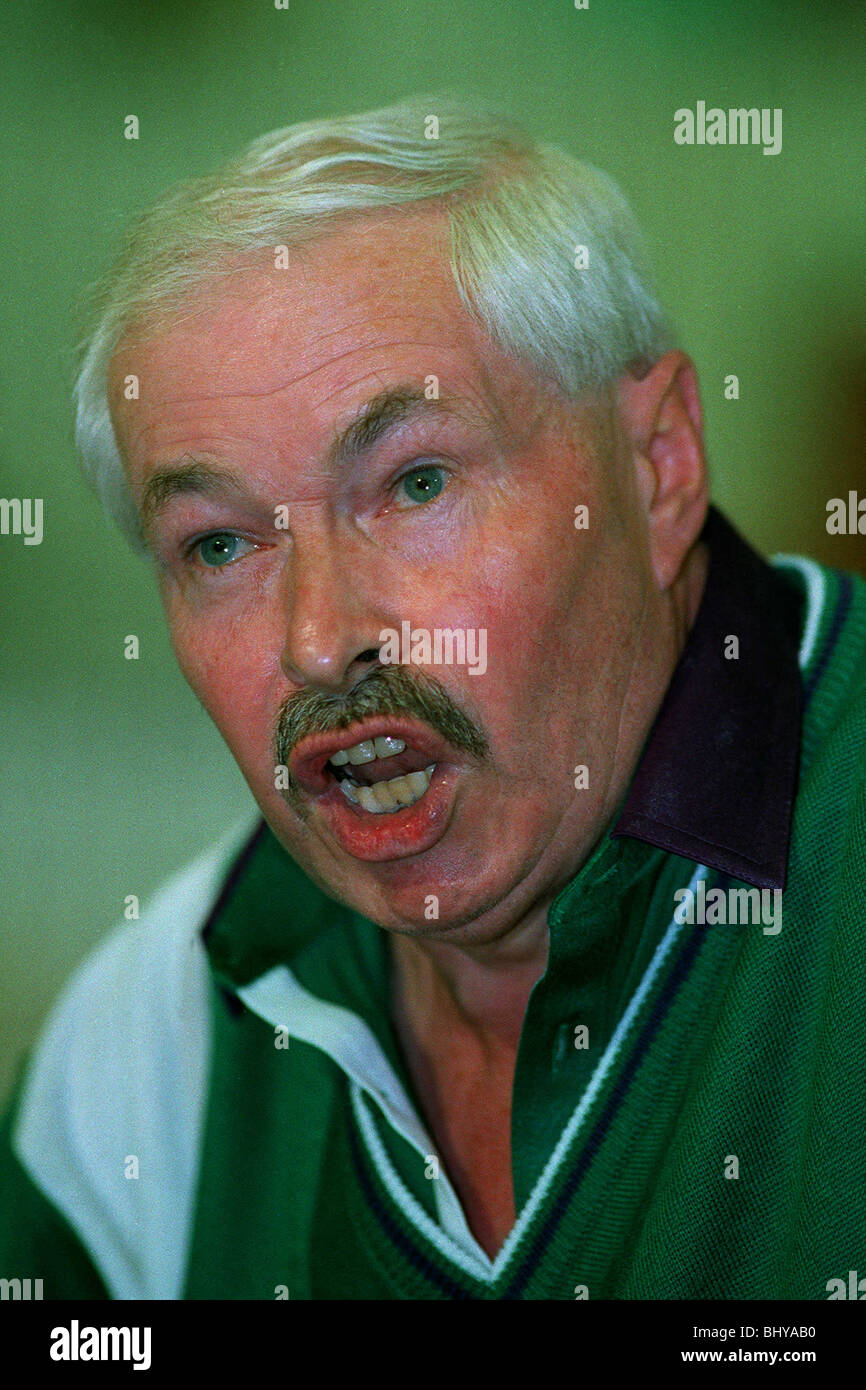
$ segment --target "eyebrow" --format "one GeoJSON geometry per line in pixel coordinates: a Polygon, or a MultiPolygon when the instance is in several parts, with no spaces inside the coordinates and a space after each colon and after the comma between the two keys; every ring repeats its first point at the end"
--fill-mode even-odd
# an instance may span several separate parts
{"type": "Polygon", "coordinates": [[[145,533],[149,531],[155,518],[175,496],[190,495],[214,496],[228,492],[243,493],[244,487],[243,480],[229,469],[213,466],[199,460],[190,459],[178,463],[159,467],[150,475],[143,491],[141,506],[142,525],[145,533]]]}
{"type": "MultiPolygon", "coordinates": [[[[366,402],[359,412],[336,436],[327,452],[328,463],[335,469],[357,460],[370,450],[388,434],[422,414],[434,416],[454,415],[463,416],[469,423],[489,423],[480,411],[464,399],[447,395],[431,398],[420,387],[409,385],[383,390],[366,402]]],[[[219,496],[228,492],[243,495],[246,490],[244,479],[232,470],[192,458],[155,468],[144,486],[141,505],[143,531],[148,534],[156,517],[174,497],[185,495],[219,496]]]]}
{"type": "Polygon", "coordinates": [[[328,452],[329,463],[336,468],[353,461],[368,451],[388,433],[422,414],[437,416],[456,414],[476,421],[481,418],[479,412],[462,399],[445,394],[431,399],[423,389],[412,384],[384,390],[369,400],[354,419],[339,434],[328,452]]]}

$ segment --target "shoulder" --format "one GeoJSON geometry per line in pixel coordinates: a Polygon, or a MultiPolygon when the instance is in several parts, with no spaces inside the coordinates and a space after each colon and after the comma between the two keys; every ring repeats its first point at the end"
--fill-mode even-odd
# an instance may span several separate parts
{"type": "Polygon", "coordinates": [[[800,774],[794,810],[792,889],[799,886],[813,921],[824,903],[837,942],[845,941],[863,959],[865,915],[861,887],[866,864],[866,581],[859,575],[826,567],[802,556],[776,556],[773,561],[796,583],[805,598],[799,655],[803,696],[800,774]]]}
{"type": "Polygon", "coordinates": [[[41,1192],[67,1219],[93,1259],[114,1298],[178,1298],[190,1222],[207,1083],[210,979],[200,932],[236,856],[256,824],[251,819],[234,828],[217,845],[167,880],[145,907],[140,919],[117,926],[74,974],[55,1005],[28,1065],[12,1138],[15,1154],[41,1192]]]}
{"type": "Polygon", "coordinates": [[[846,741],[862,749],[866,735],[866,579],[857,574],[833,569],[802,556],[782,555],[773,557],[773,564],[799,589],[804,601],[799,657],[804,700],[804,760],[806,767],[826,748],[846,741]]]}

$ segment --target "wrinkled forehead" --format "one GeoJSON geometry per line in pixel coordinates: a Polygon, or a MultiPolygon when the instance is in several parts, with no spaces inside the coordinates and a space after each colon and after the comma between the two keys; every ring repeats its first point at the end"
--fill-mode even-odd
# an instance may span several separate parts
{"type": "Polygon", "coordinates": [[[296,248],[274,248],[267,265],[249,258],[233,267],[231,274],[205,285],[177,310],[132,324],[111,360],[110,381],[112,415],[125,460],[144,454],[210,419],[219,433],[234,425],[292,429],[319,445],[341,418],[356,414],[369,399],[397,385],[465,401],[469,412],[486,417],[495,432],[524,431],[552,390],[533,369],[500,350],[464,307],[449,266],[447,225],[440,215],[403,214],[357,218],[319,240],[296,248]]]}
{"type": "Polygon", "coordinates": [[[470,333],[476,327],[461,301],[449,264],[447,228],[439,214],[380,214],[355,217],[298,246],[275,245],[240,254],[202,274],[183,299],[160,303],[128,323],[112,359],[109,376],[112,389],[135,354],[193,371],[212,373],[216,365],[236,364],[239,368],[260,349],[255,365],[258,381],[270,362],[276,372],[293,351],[309,358],[318,342],[322,361],[357,342],[360,347],[391,329],[395,335],[428,326],[427,345],[433,354],[439,345],[437,338],[470,333]]]}

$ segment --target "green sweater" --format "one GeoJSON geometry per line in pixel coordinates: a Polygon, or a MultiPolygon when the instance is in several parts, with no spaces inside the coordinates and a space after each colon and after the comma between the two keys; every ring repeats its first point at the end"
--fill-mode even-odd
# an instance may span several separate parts
{"type": "MultiPolygon", "coordinates": [[[[780,556],[773,569],[753,557],[751,577],[771,606],[784,596],[797,617],[803,729],[792,728],[791,684],[776,679],[772,643],[748,613],[717,612],[702,628],[709,645],[688,648],[618,819],[549,910],[550,964],[529,998],[513,1082],[512,1155],[517,1224],[493,1261],[477,1246],[425,1123],[388,1014],[390,956],[383,930],[321,894],[262,825],[244,827],[166,886],[141,919],[119,928],[70,983],[29,1063],[9,1113],[0,1162],[0,1276],[43,1280],[45,1298],[436,1299],[825,1299],[866,1269],[866,915],[862,895],[866,829],[866,582],[804,561],[780,556]],[[767,638],[733,663],[706,668],[730,632],[767,638]],[[684,713],[697,695],[708,702],[706,728],[690,717],[691,763],[665,747],[683,748],[684,713]],[[743,732],[757,707],[773,757],[764,760],[743,732]],[[735,716],[727,723],[712,712],[712,690],[735,716]],[[752,681],[747,693],[730,695],[726,680],[752,681]]],[[[710,568],[719,589],[721,540],[710,568]]]]}

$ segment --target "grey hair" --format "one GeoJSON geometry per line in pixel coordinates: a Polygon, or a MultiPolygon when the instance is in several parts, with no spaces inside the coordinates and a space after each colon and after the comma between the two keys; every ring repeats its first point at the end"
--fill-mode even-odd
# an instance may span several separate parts
{"type": "Polygon", "coordinates": [[[428,199],[449,215],[452,272],[464,307],[499,347],[528,363],[572,398],[607,387],[633,362],[651,363],[673,344],[671,329],[647,282],[637,226],[622,194],[610,177],[550,144],[537,142],[500,112],[477,100],[441,94],[414,97],[372,112],[297,124],[263,135],[213,173],[177,185],[132,224],[112,267],[94,289],[93,327],[81,346],[81,364],[75,387],[76,443],[85,476],[135,550],[147,550],[112,426],[107,397],[108,368],[118,344],[133,322],[164,324],[195,289],[250,264],[251,253],[277,248],[312,240],[344,217],[428,199]],[[587,248],[588,267],[579,266],[578,247],[587,248]]]}

